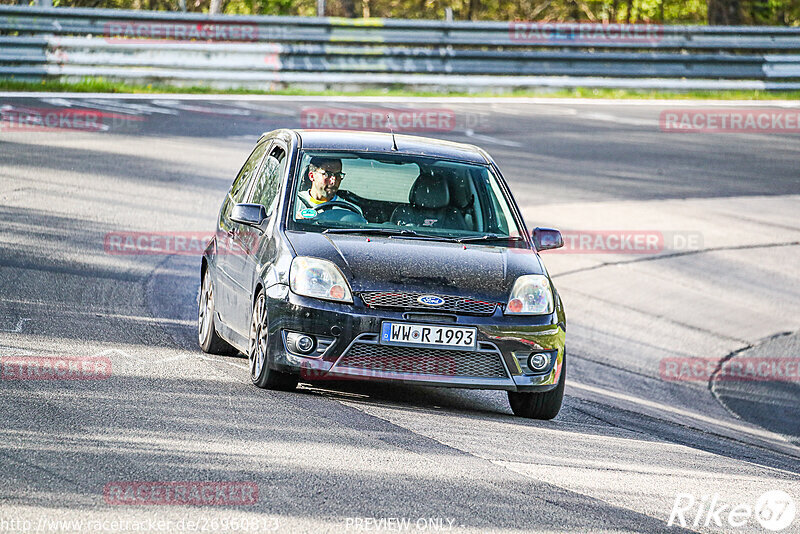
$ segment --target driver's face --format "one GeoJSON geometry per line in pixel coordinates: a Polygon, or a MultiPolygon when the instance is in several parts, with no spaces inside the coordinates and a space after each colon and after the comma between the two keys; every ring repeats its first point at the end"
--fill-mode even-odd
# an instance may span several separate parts
{"type": "Polygon", "coordinates": [[[342,178],[341,173],[342,169],[342,165],[341,161],[332,161],[324,163],[318,168],[308,173],[312,183],[311,188],[311,193],[314,198],[318,200],[330,200],[335,196],[339,188],[342,178]]]}

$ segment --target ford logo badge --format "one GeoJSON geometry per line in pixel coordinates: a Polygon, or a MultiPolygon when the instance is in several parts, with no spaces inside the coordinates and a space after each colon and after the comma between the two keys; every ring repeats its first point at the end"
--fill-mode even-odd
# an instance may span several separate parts
{"type": "Polygon", "coordinates": [[[443,298],[433,295],[426,295],[418,297],[417,301],[422,304],[428,306],[439,306],[443,305],[445,301],[443,298]]]}

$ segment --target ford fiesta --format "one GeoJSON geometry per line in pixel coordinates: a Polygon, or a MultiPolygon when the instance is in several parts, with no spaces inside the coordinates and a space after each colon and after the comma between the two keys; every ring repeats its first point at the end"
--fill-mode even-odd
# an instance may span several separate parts
{"type": "Polygon", "coordinates": [[[299,380],[365,379],[450,387],[506,390],[515,415],[547,420],[556,416],[562,404],[566,370],[565,339],[566,320],[561,300],[537,252],[562,246],[562,237],[556,229],[536,228],[530,234],[497,166],[486,152],[473,146],[411,136],[361,132],[277,130],[262,136],[233,183],[220,209],[215,237],[209,244],[202,259],[198,329],[200,346],[208,353],[242,352],[248,355],[250,376],[258,388],[294,389],[299,380]]]}

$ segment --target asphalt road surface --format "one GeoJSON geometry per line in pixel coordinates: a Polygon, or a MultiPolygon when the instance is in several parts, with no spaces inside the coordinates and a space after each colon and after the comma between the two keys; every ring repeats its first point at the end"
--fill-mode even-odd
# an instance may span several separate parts
{"type": "Polygon", "coordinates": [[[562,100],[470,100],[400,101],[373,99],[45,96],[0,95],[0,359],[0,532],[675,532],[800,532],[800,438],[800,134],[776,127],[755,131],[675,133],[664,124],[666,112],[791,114],[800,111],[794,104],[639,103],[562,100]],[[280,127],[359,125],[374,114],[392,113],[401,131],[482,145],[498,160],[530,226],[560,227],[569,241],[566,250],[543,255],[566,304],[570,366],[564,408],[553,422],[528,421],[512,416],[504,393],[361,383],[303,385],[294,393],[259,390],[249,384],[244,356],[205,356],[196,345],[195,324],[200,256],[198,250],[123,254],[108,247],[109,232],[210,234],[224,193],[261,132],[280,127]],[[93,380],[33,380],[13,375],[14,357],[82,358],[95,364],[93,380]],[[609,246],[636,234],[659,236],[655,250],[620,250],[609,246]],[[204,491],[211,486],[216,498],[167,503],[157,499],[171,491],[204,491]],[[133,504],[120,496],[133,487],[149,498],[133,504]]]}

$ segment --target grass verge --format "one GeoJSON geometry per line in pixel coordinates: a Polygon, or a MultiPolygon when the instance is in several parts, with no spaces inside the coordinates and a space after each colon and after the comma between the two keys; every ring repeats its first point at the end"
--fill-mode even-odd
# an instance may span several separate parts
{"type": "Polygon", "coordinates": [[[350,92],[334,91],[311,91],[295,88],[291,88],[273,91],[257,89],[222,89],[206,86],[191,86],[187,87],[158,84],[139,85],[107,80],[103,78],[85,78],[78,82],[66,82],[55,80],[45,80],[38,82],[0,79],[0,91],[49,92],[133,93],[138,94],[253,94],[320,96],[397,96],[420,97],[463,96],[476,97],[548,97],[620,99],[692,99],[739,100],[800,100],[800,91],[687,91],[683,92],[672,91],[584,88],[563,89],[517,90],[499,93],[495,92],[431,91],[415,91],[401,88],[383,89],[368,89],[350,92]]]}

